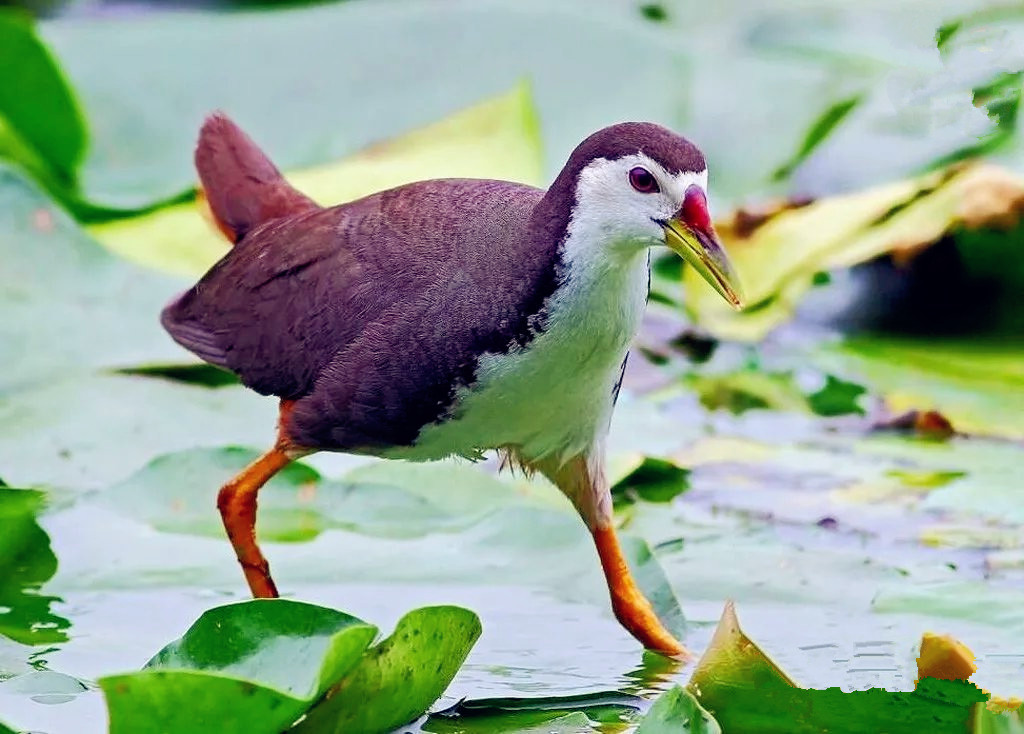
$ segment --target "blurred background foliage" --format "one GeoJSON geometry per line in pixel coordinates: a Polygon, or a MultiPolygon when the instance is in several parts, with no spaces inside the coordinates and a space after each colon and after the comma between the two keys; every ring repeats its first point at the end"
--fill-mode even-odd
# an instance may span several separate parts
{"type": "MultiPolygon", "coordinates": [[[[191,150],[203,115],[223,108],[248,130],[297,185],[325,205],[426,176],[499,177],[544,187],[584,135],[622,119],[651,119],[683,132],[703,147],[710,163],[712,209],[752,301],[736,315],[673,258],[656,259],[652,304],[629,371],[610,446],[616,510],[649,585],[675,614],[674,588],[690,618],[689,643],[700,650],[726,598],[736,598],[753,635],[803,684],[910,688],[912,649],[925,629],[952,630],[979,653],[979,683],[1006,696],[1024,694],[1024,521],[1020,476],[1024,460],[1024,115],[1024,7],[986,0],[634,2],[630,0],[351,0],[343,3],[67,1],[3,3],[0,22],[0,473],[0,516],[7,571],[0,585],[0,718],[38,731],[102,731],[103,701],[89,680],[136,667],[218,598],[241,595],[234,561],[219,534],[211,498],[219,482],[269,440],[275,408],[172,345],[156,324],[160,306],[221,255],[225,247],[196,209],[191,150]]],[[[422,723],[423,731],[516,731],[555,720],[564,732],[634,727],[643,699],[679,679],[678,671],[643,659],[609,617],[594,559],[576,519],[548,486],[450,463],[426,466],[377,463],[319,456],[267,487],[262,525],[276,569],[295,593],[388,624],[415,603],[463,603],[480,613],[485,633],[448,695],[475,699],[422,723]]],[[[795,730],[784,712],[769,713],[782,732],[795,730]]]]}

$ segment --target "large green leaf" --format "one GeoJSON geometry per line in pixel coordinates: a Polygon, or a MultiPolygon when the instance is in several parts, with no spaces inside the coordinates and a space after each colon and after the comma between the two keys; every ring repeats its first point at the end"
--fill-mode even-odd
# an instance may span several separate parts
{"type": "Polygon", "coordinates": [[[405,0],[395,3],[347,3],[278,12],[224,14],[179,12],[81,23],[59,19],[45,23],[42,31],[79,91],[92,128],[93,146],[82,176],[89,197],[131,207],[176,194],[194,185],[191,152],[198,123],[213,109],[223,108],[268,149],[285,171],[320,164],[423,125],[498,92],[524,77],[533,80],[541,110],[546,150],[556,155],[558,168],[572,146],[599,126],[631,117],[671,120],[684,98],[685,86],[678,83],[684,57],[671,33],[657,33],[631,8],[597,7],[581,2],[570,8],[557,8],[538,0],[513,4],[462,2],[426,3],[405,0]],[[565,54],[565,38],[572,38],[581,52],[565,54]]]}
{"type": "MultiPolygon", "coordinates": [[[[308,541],[331,527],[387,537],[414,537],[433,532],[451,531],[469,526],[498,505],[501,495],[510,493],[512,488],[480,470],[456,465],[375,464],[364,470],[355,470],[342,481],[324,480],[318,472],[306,465],[294,463],[275,476],[260,493],[259,537],[279,541],[308,541]],[[478,499],[476,511],[457,506],[457,493],[474,491],[478,499]],[[432,491],[423,483],[424,477],[433,477],[436,489],[432,491]]],[[[257,451],[239,448],[197,449],[158,457],[130,477],[97,495],[97,501],[121,514],[141,520],[165,532],[190,533],[222,538],[224,532],[212,501],[217,489],[260,455],[257,451]]]]}
{"type": "Polygon", "coordinates": [[[895,692],[877,688],[857,691],[844,691],[837,687],[820,690],[799,688],[740,628],[731,603],[725,611],[710,645],[699,663],[687,687],[698,703],[712,713],[725,731],[739,731],[812,733],[824,731],[853,734],[870,730],[912,734],[920,730],[923,722],[928,722],[929,731],[961,734],[966,729],[976,703],[986,701],[989,697],[970,682],[956,680],[942,681],[929,678],[920,681],[913,692],[895,692]]]}
{"type": "Polygon", "coordinates": [[[0,536],[0,634],[23,644],[40,644],[66,642],[68,621],[52,612],[51,605],[60,599],[39,593],[40,588],[57,570],[57,560],[50,546],[49,538],[35,520],[43,504],[43,495],[39,492],[0,487],[0,527],[4,528],[0,536]]]}
{"type": "Polygon", "coordinates": [[[296,727],[296,734],[319,734],[323,732],[360,732],[375,734],[389,731],[416,718],[441,696],[462,664],[481,632],[480,620],[471,612],[455,607],[434,607],[412,611],[400,620],[391,636],[369,651],[356,668],[329,692],[325,701],[313,709],[296,727]]]}
{"type": "MultiPolygon", "coordinates": [[[[540,145],[535,112],[527,85],[521,84],[517,89],[422,128],[335,163],[328,163],[289,174],[289,179],[298,188],[324,205],[332,205],[415,180],[450,177],[495,178],[538,184],[541,178],[540,145]]],[[[92,226],[89,231],[114,252],[134,261],[183,274],[199,275],[225,253],[227,242],[201,215],[192,200],[132,218],[92,226]]],[[[267,148],[268,154],[275,159],[275,150],[267,148]]]]}
{"type": "Polygon", "coordinates": [[[0,270],[0,307],[5,315],[0,325],[0,361],[5,365],[0,382],[0,392],[51,381],[60,377],[104,367],[117,367],[157,361],[192,361],[158,328],[158,314],[164,303],[185,284],[117,259],[83,234],[74,222],[20,174],[0,164],[0,257],[5,265],[0,270]]]}
{"type": "Polygon", "coordinates": [[[7,70],[4,83],[0,89],[0,157],[12,151],[3,149],[9,135],[24,147],[31,158],[14,160],[34,173],[65,188],[70,187],[75,180],[76,169],[85,152],[86,130],[80,111],[59,67],[35,33],[28,15],[4,8],[0,13],[0,68],[7,70]]]}
{"type": "Polygon", "coordinates": [[[277,734],[290,726],[310,705],[354,668],[377,632],[376,628],[351,616],[325,608],[287,600],[259,600],[214,608],[204,614],[182,637],[159,652],[141,672],[102,678],[100,682],[110,710],[111,732],[167,732],[173,734],[208,731],[211,726],[226,732],[262,732],[277,734]]]}

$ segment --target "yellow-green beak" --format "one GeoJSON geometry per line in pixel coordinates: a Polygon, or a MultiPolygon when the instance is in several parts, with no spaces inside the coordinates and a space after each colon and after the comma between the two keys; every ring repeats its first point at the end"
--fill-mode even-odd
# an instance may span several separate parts
{"type": "Polygon", "coordinates": [[[742,289],[735,271],[719,240],[710,226],[706,229],[689,226],[679,218],[672,218],[663,223],[666,245],[685,260],[691,266],[725,299],[737,309],[742,308],[743,301],[742,289]]]}

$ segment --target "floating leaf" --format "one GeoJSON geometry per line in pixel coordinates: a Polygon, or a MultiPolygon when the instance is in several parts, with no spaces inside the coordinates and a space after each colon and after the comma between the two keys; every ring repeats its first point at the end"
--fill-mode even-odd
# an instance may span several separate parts
{"type": "MultiPolygon", "coordinates": [[[[351,476],[362,480],[329,481],[304,463],[293,463],[277,474],[260,492],[259,535],[264,540],[291,542],[311,540],[328,528],[340,528],[373,535],[396,537],[415,537],[434,531],[452,530],[472,524],[481,512],[457,512],[444,503],[445,492],[425,492],[421,480],[425,473],[446,489],[471,478],[482,492],[508,487],[478,469],[449,464],[423,467],[401,464],[354,472],[351,476]]],[[[261,454],[256,450],[233,447],[216,449],[194,449],[158,457],[124,481],[96,495],[96,501],[118,513],[142,520],[159,530],[222,538],[224,533],[214,502],[218,489],[261,454]]]]}
{"type": "Polygon", "coordinates": [[[894,692],[876,688],[862,691],[844,691],[839,688],[820,690],[798,688],[759,647],[741,631],[731,602],[726,608],[710,645],[698,664],[687,687],[701,705],[714,715],[724,731],[788,732],[797,734],[827,731],[839,734],[853,734],[866,731],[885,731],[894,734],[911,734],[920,731],[921,721],[929,721],[929,732],[957,734],[965,731],[975,703],[987,700],[988,696],[969,682],[922,679],[913,692],[894,692]]]}
{"type": "Polygon", "coordinates": [[[364,732],[368,734],[383,733],[415,719],[440,697],[463,662],[481,632],[480,620],[472,612],[455,607],[431,607],[410,612],[399,621],[392,635],[369,651],[354,670],[328,692],[326,700],[311,710],[295,729],[296,734],[321,734],[325,732],[364,732]]]}
{"type": "Polygon", "coordinates": [[[126,732],[165,732],[169,734],[208,731],[211,726],[226,732],[279,734],[356,665],[378,630],[348,614],[289,600],[256,600],[214,608],[203,614],[182,637],[157,654],[141,672],[105,677],[99,681],[108,702],[111,734],[126,732]]]}
{"type": "Polygon", "coordinates": [[[701,707],[697,700],[691,692],[677,685],[661,696],[658,699],[641,721],[635,734],[676,734],[685,732],[691,734],[721,734],[721,728],[711,715],[701,707]]]}
{"type": "Polygon", "coordinates": [[[40,587],[51,578],[57,569],[57,559],[50,546],[50,539],[34,518],[43,506],[43,494],[30,490],[0,488],[0,527],[4,528],[0,536],[0,634],[21,643],[33,645],[66,642],[69,621],[51,612],[51,605],[61,599],[39,593],[40,587]]]}

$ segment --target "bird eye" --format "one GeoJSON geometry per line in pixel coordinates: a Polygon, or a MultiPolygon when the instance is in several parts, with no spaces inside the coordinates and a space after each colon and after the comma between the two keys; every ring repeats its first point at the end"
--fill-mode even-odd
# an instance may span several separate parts
{"type": "Polygon", "coordinates": [[[629,179],[632,186],[636,191],[643,193],[655,193],[659,191],[659,187],[656,179],[648,170],[642,167],[635,167],[629,171],[629,179]]]}

